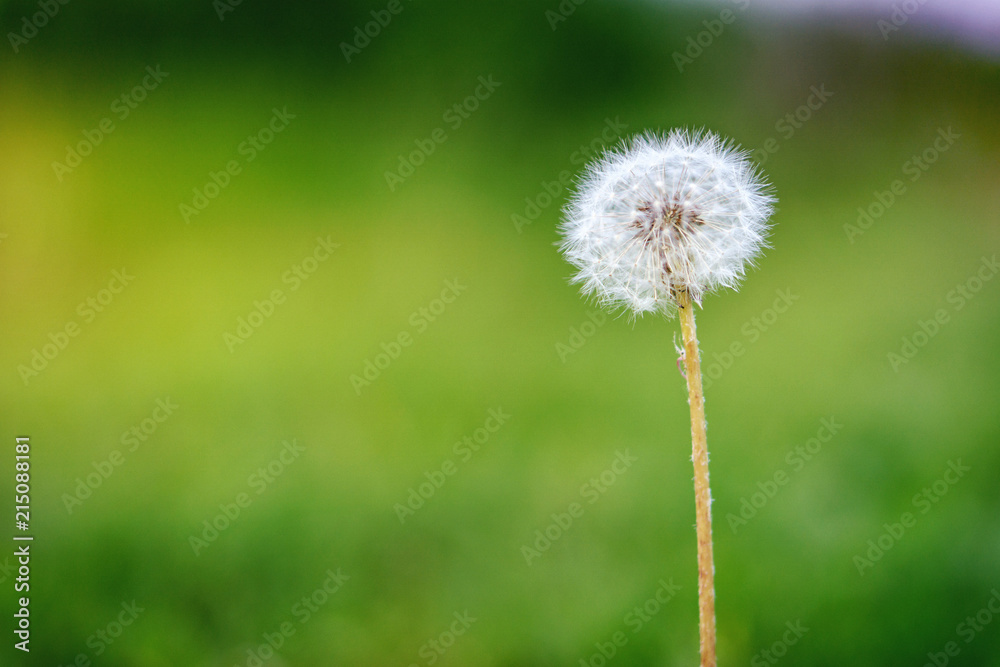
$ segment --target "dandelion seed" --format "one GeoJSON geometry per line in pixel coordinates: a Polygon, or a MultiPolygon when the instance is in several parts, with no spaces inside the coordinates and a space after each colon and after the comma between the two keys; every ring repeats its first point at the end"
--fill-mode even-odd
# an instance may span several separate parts
{"type": "Polygon", "coordinates": [[[743,151],[710,133],[689,133],[675,129],[664,138],[652,134],[636,137],[628,147],[611,151],[587,168],[578,191],[568,206],[562,228],[564,256],[579,270],[573,280],[605,306],[626,308],[636,315],[653,311],[675,314],[678,293],[684,291],[699,305],[704,295],[722,287],[735,288],[766,242],[767,224],[774,201],[769,187],[743,151]]]}

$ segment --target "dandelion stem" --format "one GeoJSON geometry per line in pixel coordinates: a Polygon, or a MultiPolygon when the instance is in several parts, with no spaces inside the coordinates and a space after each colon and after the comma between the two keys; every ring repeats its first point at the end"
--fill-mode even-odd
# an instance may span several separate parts
{"type": "Polygon", "coordinates": [[[701,667],[716,667],[716,641],[714,572],[707,442],[702,379],[693,305],[686,289],[678,295],[679,312],[684,348],[684,357],[692,426],[692,458],[694,470],[699,596],[699,618],[701,667]]]}

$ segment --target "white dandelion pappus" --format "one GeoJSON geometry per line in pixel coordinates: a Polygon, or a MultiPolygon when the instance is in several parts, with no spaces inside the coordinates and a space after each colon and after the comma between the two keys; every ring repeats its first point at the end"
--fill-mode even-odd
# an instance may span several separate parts
{"type": "Polygon", "coordinates": [[[561,247],[566,257],[578,270],[572,282],[581,283],[584,294],[594,294],[602,305],[628,308],[634,315],[658,310],[669,316],[676,312],[676,296],[684,289],[697,304],[705,294],[721,287],[735,288],[761,249],[767,245],[768,222],[774,202],[770,186],[749,159],[747,152],[711,133],[673,130],[665,138],[651,134],[635,137],[630,145],[611,150],[585,170],[578,190],[566,208],[561,228],[563,239],[561,247]]]}

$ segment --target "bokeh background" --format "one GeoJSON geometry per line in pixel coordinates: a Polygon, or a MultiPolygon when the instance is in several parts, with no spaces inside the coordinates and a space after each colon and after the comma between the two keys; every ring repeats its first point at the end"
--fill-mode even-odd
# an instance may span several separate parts
{"type": "Polygon", "coordinates": [[[738,292],[710,296],[698,316],[706,374],[714,504],[720,665],[1000,665],[1000,506],[997,494],[1000,290],[995,259],[1000,240],[1000,84],[995,13],[986,3],[905,3],[909,12],[885,3],[524,2],[275,3],[200,1],[58,3],[34,34],[23,21],[44,9],[34,1],[0,3],[0,272],[4,533],[13,535],[13,437],[30,435],[32,444],[31,654],[13,650],[13,541],[1,551],[2,664],[21,665],[696,665],[698,626],[688,410],[673,343],[677,321],[602,316],[577,293],[555,245],[561,207],[585,160],[632,132],[708,127],[752,150],[779,195],[772,246],[738,292]],[[150,67],[167,74],[151,89],[137,91],[150,67]],[[584,511],[567,526],[552,525],[576,501],[584,511]]]}

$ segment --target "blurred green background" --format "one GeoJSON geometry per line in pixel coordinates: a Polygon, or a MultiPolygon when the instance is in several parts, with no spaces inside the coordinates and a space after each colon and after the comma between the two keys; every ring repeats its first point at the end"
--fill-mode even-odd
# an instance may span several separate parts
{"type": "Polygon", "coordinates": [[[945,40],[925,40],[916,20],[883,40],[874,16],[801,23],[745,6],[587,1],[552,26],[558,3],[242,4],[199,2],[67,3],[24,44],[11,41],[38,3],[0,4],[6,43],[0,61],[0,277],[4,519],[13,530],[13,437],[30,435],[32,446],[31,654],[13,650],[13,541],[0,551],[3,665],[199,665],[696,665],[698,652],[694,512],[687,403],[673,342],[677,321],[600,316],[567,282],[571,271],[554,246],[561,207],[585,160],[624,135],[679,126],[711,128],[753,150],[779,195],[772,246],[738,292],[710,296],[698,316],[705,370],[714,502],[720,664],[1000,665],[1000,593],[1000,504],[998,494],[1000,280],[994,280],[1000,198],[1000,71],[996,59],[945,40]],[[343,49],[368,22],[389,19],[349,61],[343,49]],[[607,474],[618,456],[634,462],[607,474]],[[583,516],[560,517],[576,501],[583,516]]]}

